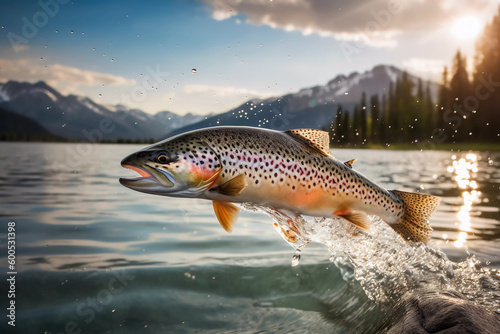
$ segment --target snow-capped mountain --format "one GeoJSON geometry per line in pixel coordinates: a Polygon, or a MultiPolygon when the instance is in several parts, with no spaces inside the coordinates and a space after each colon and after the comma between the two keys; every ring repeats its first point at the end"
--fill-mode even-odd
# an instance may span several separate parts
{"type": "Polygon", "coordinates": [[[213,114],[209,114],[205,116],[203,115],[197,115],[190,113],[183,115],[182,116],[169,111],[162,111],[154,114],[154,119],[161,124],[165,124],[165,131],[169,132],[176,129],[186,126],[190,124],[196,123],[213,116],[213,114]]]}
{"type": "Polygon", "coordinates": [[[123,106],[103,106],[86,97],[72,95],[64,96],[44,82],[38,82],[34,84],[11,81],[0,85],[0,106],[7,110],[32,119],[54,134],[65,137],[84,140],[144,139],[161,138],[172,129],[202,120],[202,116],[189,114],[182,116],[169,112],[161,112],[156,115],[152,115],[137,109],[129,109],[123,106]],[[106,118],[110,121],[102,121],[106,118]]]}
{"type": "MultiPolygon", "coordinates": [[[[342,74],[329,81],[326,85],[315,86],[310,88],[303,89],[294,94],[290,102],[292,107],[289,111],[301,110],[308,107],[332,102],[340,104],[359,102],[361,98],[362,93],[365,92],[367,97],[377,94],[381,100],[383,95],[388,93],[390,82],[395,83],[397,79],[403,75],[403,71],[393,66],[385,65],[378,65],[371,70],[363,73],[353,72],[347,76],[342,74]]],[[[434,100],[437,100],[438,86],[431,82],[430,85],[431,94],[434,100]]],[[[414,83],[414,88],[416,93],[419,77],[408,74],[409,79],[414,83]]]]}
{"type": "MultiPolygon", "coordinates": [[[[324,128],[330,125],[335,116],[335,112],[339,104],[347,111],[352,110],[354,104],[360,101],[362,92],[366,93],[367,98],[375,94],[381,96],[388,93],[388,86],[403,75],[403,71],[393,66],[380,65],[363,73],[352,73],[348,75],[339,75],[325,84],[303,89],[293,94],[261,100],[251,100],[234,109],[221,114],[204,116],[189,114],[181,116],[169,111],[164,111],[152,115],[137,109],[130,109],[124,106],[103,106],[86,97],[72,95],[64,96],[44,82],[39,82],[34,84],[11,81],[0,85],[0,108],[7,110],[32,119],[55,135],[82,140],[149,139],[163,138],[178,133],[203,127],[221,125],[234,125],[257,126],[282,130],[301,127],[324,128]]],[[[433,99],[437,98],[438,84],[429,83],[433,99]]],[[[419,77],[408,75],[416,86],[419,77]]]]}
{"type": "MultiPolygon", "coordinates": [[[[355,104],[360,102],[363,91],[368,99],[373,95],[378,94],[379,98],[388,93],[390,82],[394,83],[403,76],[403,71],[393,66],[379,65],[370,70],[363,73],[354,72],[348,75],[339,75],[325,84],[303,89],[295,93],[260,101],[256,100],[249,101],[228,112],[216,115],[207,119],[173,131],[174,134],[199,128],[218,125],[244,125],[278,129],[282,130],[296,128],[324,128],[329,126],[334,119],[337,107],[341,104],[343,110],[351,111],[355,104]]],[[[433,99],[437,100],[438,85],[434,83],[428,82],[433,99]]],[[[408,74],[409,79],[413,81],[417,90],[418,77],[408,74]]]]}

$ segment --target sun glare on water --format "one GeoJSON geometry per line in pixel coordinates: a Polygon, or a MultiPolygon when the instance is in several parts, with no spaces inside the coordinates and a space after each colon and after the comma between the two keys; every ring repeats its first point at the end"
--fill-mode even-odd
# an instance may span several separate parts
{"type": "Polygon", "coordinates": [[[457,39],[462,40],[468,40],[473,39],[478,36],[482,29],[482,25],[479,19],[473,16],[466,16],[459,18],[455,21],[451,27],[451,32],[457,39]]]}
{"type": "Polygon", "coordinates": [[[478,185],[473,177],[478,171],[478,159],[476,154],[470,153],[463,158],[458,158],[454,155],[452,156],[453,164],[447,168],[448,172],[456,174],[455,179],[459,188],[464,189],[462,195],[464,203],[457,214],[459,225],[458,227],[459,231],[457,238],[453,245],[459,248],[464,246],[469,233],[472,233],[471,224],[471,218],[470,214],[473,204],[477,204],[481,202],[480,198],[481,192],[477,190],[478,185]]]}

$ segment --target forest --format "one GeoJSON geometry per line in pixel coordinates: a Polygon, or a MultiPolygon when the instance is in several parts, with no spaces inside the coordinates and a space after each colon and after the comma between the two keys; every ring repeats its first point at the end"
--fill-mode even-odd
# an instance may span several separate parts
{"type": "Polygon", "coordinates": [[[472,142],[491,143],[498,143],[500,135],[500,6],[497,15],[485,27],[481,35],[476,42],[475,55],[473,61],[474,66],[472,74],[467,71],[467,59],[459,50],[455,53],[451,69],[444,66],[437,101],[433,101],[428,83],[421,80],[414,84],[406,72],[388,87],[388,93],[381,96],[367,96],[363,93],[361,99],[352,112],[345,111],[339,106],[329,130],[331,137],[332,145],[357,146],[367,144],[375,144],[389,145],[395,143],[419,143],[419,145],[472,142]]]}

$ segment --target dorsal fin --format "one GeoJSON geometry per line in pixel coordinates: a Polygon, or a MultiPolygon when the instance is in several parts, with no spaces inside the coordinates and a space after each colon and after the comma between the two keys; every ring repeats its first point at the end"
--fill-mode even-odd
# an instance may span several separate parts
{"type": "Polygon", "coordinates": [[[330,141],[328,132],[314,129],[295,129],[289,130],[284,132],[298,140],[305,145],[313,149],[321,155],[334,158],[329,149],[329,145],[330,141]]]}
{"type": "Polygon", "coordinates": [[[348,167],[352,169],[353,167],[352,168],[354,161],[355,163],[356,159],[352,159],[343,163],[348,167]]]}

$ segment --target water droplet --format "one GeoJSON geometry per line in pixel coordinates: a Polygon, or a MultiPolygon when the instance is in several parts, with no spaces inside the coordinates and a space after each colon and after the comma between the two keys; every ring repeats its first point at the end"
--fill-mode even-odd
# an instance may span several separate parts
{"type": "Polygon", "coordinates": [[[5,28],[2,24],[1,28],[4,29],[5,28]]]}
{"type": "Polygon", "coordinates": [[[299,264],[301,256],[301,252],[300,250],[296,250],[296,251],[292,258],[291,265],[292,267],[296,267],[299,264]]]}
{"type": "Polygon", "coordinates": [[[66,124],[62,124],[62,127],[66,127],[66,124]]]}
{"type": "Polygon", "coordinates": [[[112,312],[113,313],[117,310],[115,309],[113,309],[112,312]]]}
{"type": "Polygon", "coordinates": [[[75,32],[72,30],[69,32],[72,34],[75,32]]]}
{"type": "Polygon", "coordinates": [[[347,95],[348,95],[348,94],[347,90],[344,94],[347,95]]]}
{"type": "Polygon", "coordinates": [[[102,97],[102,94],[99,94],[99,97],[102,97]]]}
{"type": "Polygon", "coordinates": [[[105,55],[107,54],[103,53],[103,57],[107,56],[105,55]]]}
{"type": "Polygon", "coordinates": [[[192,70],[191,68],[191,73],[193,74],[197,73],[197,69],[193,68],[192,70]]]}
{"type": "Polygon", "coordinates": [[[114,59],[111,59],[111,62],[114,62],[114,59]]]}
{"type": "Polygon", "coordinates": [[[58,33],[58,30],[55,30],[56,33],[58,33]]]}

